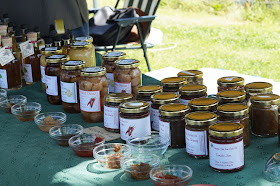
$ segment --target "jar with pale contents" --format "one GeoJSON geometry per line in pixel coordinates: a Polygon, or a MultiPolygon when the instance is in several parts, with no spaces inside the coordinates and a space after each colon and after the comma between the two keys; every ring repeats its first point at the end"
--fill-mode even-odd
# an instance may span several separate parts
{"type": "Polygon", "coordinates": [[[186,84],[187,82],[184,78],[178,77],[167,77],[169,78],[165,78],[161,80],[161,84],[163,87],[163,92],[171,92],[180,94],[179,93],[179,88],[186,84]]]}
{"type": "Polygon", "coordinates": [[[197,111],[206,111],[215,112],[217,111],[218,103],[219,103],[218,100],[217,100],[213,98],[197,98],[190,100],[189,103],[190,108],[192,112],[197,111]]]}
{"type": "Polygon", "coordinates": [[[236,90],[245,91],[244,88],[244,78],[236,76],[228,76],[220,78],[217,80],[218,88],[218,92],[224,91],[227,90],[236,90]]]}
{"type": "Polygon", "coordinates": [[[209,139],[209,126],[217,123],[217,115],[214,113],[206,111],[196,111],[198,112],[193,112],[186,115],[185,118],[186,125],[185,130],[186,147],[186,151],[188,155],[196,158],[208,158],[209,154],[209,147],[208,143],[209,139]]]}
{"type": "Polygon", "coordinates": [[[95,123],[104,121],[103,120],[104,112],[103,113],[104,105],[104,97],[108,95],[108,81],[105,75],[107,70],[103,67],[88,67],[81,70],[81,77],[79,85],[80,105],[81,112],[83,120],[87,122],[91,122],[95,123]]]}
{"type": "Polygon", "coordinates": [[[126,54],[127,53],[121,52],[108,52],[102,55],[103,63],[102,61],[102,66],[106,68],[106,76],[108,80],[109,84],[109,92],[114,92],[114,76],[115,66],[114,62],[121,59],[125,58],[126,54]]]}
{"type": "Polygon", "coordinates": [[[253,96],[260,94],[265,94],[272,93],[273,87],[274,86],[270,83],[266,82],[251,82],[253,83],[249,83],[245,85],[246,96],[246,100],[247,100],[249,107],[251,103],[250,101],[250,97],[253,96]]]}
{"type": "Polygon", "coordinates": [[[207,95],[207,87],[204,85],[193,85],[189,84],[191,85],[185,85],[181,87],[180,86],[179,92],[181,96],[180,97],[180,103],[187,105],[188,105],[189,101],[196,98],[206,97],[207,95]]]}
{"type": "Polygon", "coordinates": [[[185,139],[185,116],[188,112],[190,107],[183,104],[177,103],[170,103],[168,104],[162,105],[159,109],[160,116],[159,117],[159,129],[160,137],[163,138],[167,136],[171,137],[170,138],[170,147],[175,148],[182,148],[186,146],[185,139]]]}
{"type": "Polygon", "coordinates": [[[244,155],[243,132],[243,125],[236,123],[220,123],[209,126],[209,153],[210,167],[215,171],[228,173],[229,172],[236,172],[241,171],[244,167],[244,155]]]}
{"type": "Polygon", "coordinates": [[[247,104],[246,99],[245,101],[246,95],[247,94],[243,91],[235,90],[229,90],[227,91],[218,92],[217,94],[217,98],[219,102],[219,105],[230,103],[234,103],[247,104]]]}
{"type": "Polygon", "coordinates": [[[61,81],[60,83],[61,87],[61,91],[62,105],[64,110],[69,113],[79,113],[80,111],[79,90],[79,85],[81,70],[84,67],[85,63],[84,61],[76,61],[72,60],[74,61],[68,61],[64,63],[62,63],[61,68],[62,69],[61,76],[61,81]]]}
{"type": "Polygon", "coordinates": [[[181,77],[186,79],[187,80],[187,84],[192,85],[203,85],[203,72],[198,70],[184,70],[186,71],[182,71],[177,74],[178,77],[181,77]]]}

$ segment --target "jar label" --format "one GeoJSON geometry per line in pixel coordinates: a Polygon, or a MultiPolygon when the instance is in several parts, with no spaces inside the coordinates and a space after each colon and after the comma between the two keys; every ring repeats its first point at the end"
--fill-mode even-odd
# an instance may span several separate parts
{"type": "Polygon", "coordinates": [[[5,69],[0,69],[0,88],[8,89],[8,88],[7,73],[5,69]]]}
{"type": "Polygon", "coordinates": [[[6,49],[4,47],[0,49],[0,64],[3,66],[14,60],[15,58],[11,51],[12,50],[6,49]]]}
{"type": "Polygon", "coordinates": [[[207,144],[208,144],[207,133],[206,131],[194,131],[186,129],[185,130],[186,148],[186,152],[192,155],[203,156],[208,155],[208,151],[207,144]]]}
{"type": "Polygon", "coordinates": [[[152,128],[155,130],[159,131],[159,109],[157,109],[151,108],[151,120],[152,128]]]}
{"type": "Polygon", "coordinates": [[[39,50],[43,50],[41,49],[45,48],[45,45],[39,45],[39,50]]]}
{"type": "Polygon", "coordinates": [[[91,72],[96,73],[94,72],[99,72],[103,69],[100,67],[90,67],[86,68],[82,71],[85,72],[91,72]]]}
{"type": "Polygon", "coordinates": [[[101,105],[100,94],[100,90],[98,91],[86,91],[79,89],[80,101],[80,109],[85,112],[101,112],[101,105]]]}
{"type": "Polygon", "coordinates": [[[194,73],[187,71],[182,71],[184,73],[192,76],[196,75],[194,73]]]}
{"type": "Polygon", "coordinates": [[[125,53],[121,52],[110,52],[106,54],[105,57],[119,57],[123,55],[125,53]]]}
{"type": "Polygon", "coordinates": [[[41,82],[44,83],[45,83],[46,79],[45,81],[45,67],[41,65],[40,64],[41,76],[41,82]]]}
{"type": "Polygon", "coordinates": [[[30,56],[34,54],[34,47],[32,43],[29,42],[31,41],[28,41],[24,42],[19,44],[19,45],[22,55],[22,59],[23,59],[30,56]]]}
{"type": "Polygon", "coordinates": [[[120,127],[121,139],[125,140],[125,142],[128,138],[143,137],[151,134],[151,127],[150,120],[150,116],[147,116],[147,117],[136,119],[129,119],[120,117],[120,127]]]}
{"type": "Polygon", "coordinates": [[[118,64],[123,65],[129,65],[133,64],[136,60],[132,59],[124,59],[120,60],[118,64]]]}
{"type": "Polygon", "coordinates": [[[23,68],[24,66],[23,72],[24,70],[24,77],[26,82],[29,83],[33,83],[32,71],[32,67],[31,64],[24,64],[23,68]]]}
{"type": "Polygon", "coordinates": [[[104,127],[112,129],[119,129],[119,109],[118,107],[108,106],[104,105],[104,127]]]}
{"type": "Polygon", "coordinates": [[[57,47],[47,47],[46,46],[45,51],[56,51],[57,49],[57,47]]]}
{"type": "Polygon", "coordinates": [[[58,87],[57,76],[51,76],[45,75],[46,92],[49,95],[54,96],[58,96],[58,87]]]}
{"type": "Polygon", "coordinates": [[[226,170],[230,170],[242,167],[244,164],[244,147],[243,140],[240,141],[235,143],[227,144],[222,144],[216,143],[209,141],[209,152],[210,166],[217,169],[226,170]]]}
{"type": "Polygon", "coordinates": [[[61,81],[60,83],[61,87],[61,97],[63,102],[68,103],[78,103],[77,92],[77,83],[75,82],[72,83],[64,82],[61,81]]]}
{"type": "Polygon", "coordinates": [[[51,59],[58,59],[65,58],[67,56],[65,55],[52,55],[46,58],[51,59]]]}
{"type": "Polygon", "coordinates": [[[131,82],[127,83],[116,82],[115,80],[114,85],[114,92],[117,93],[127,93],[131,94],[132,93],[131,86],[131,82]]]}
{"type": "Polygon", "coordinates": [[[79,42],[75,42],[74,41],[73,46],[83,46],[89,44],[88,42],[84,42],[78,41],[79,42]]]}
{"type": "Polygon", "coordinates": [[[188,104],[190,100],[181,99],[180,97],[179,101],[181,104],[188,105],[188,104]]]}
{"type": "Polygon", "coordinates": [[[108,80],[108,85],[109,91],[110,93],[114,93],[114,73],[107,73],[105,74],[108,80]]]}
{"type": "Polygon", "coordinates": [[[170,144],[168,145],[171,145],[171,138],[170,127],[170,123],[168,122],[163,121],[159,120],[159,131],[160,137],[162,141],[166,141],[163,139],[167,137],[166,136],[170,138],[170,144]]]}
{"type": "Polygon", "coordinates": [[[81,64],[83,62],[81,61],[66,61],[68,62],[64,63],[64,65],[69,66],[77,66],[81,64]]]}
{"type": "Polygon", "coordinates": [[[86,37],[76,37],[75,40],[80,41],[86,41],[90,38],[86,37]]]}
{"type": "Polygon", "coordinates": [[[231,81],[235,78],[232,77],[228,77],[230,78],[225,78],[226,81],[231,81]]]}

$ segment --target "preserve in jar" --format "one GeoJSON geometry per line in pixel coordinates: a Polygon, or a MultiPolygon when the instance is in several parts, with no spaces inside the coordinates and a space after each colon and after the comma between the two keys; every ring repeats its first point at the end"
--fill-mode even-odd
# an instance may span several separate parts
{"type": "Polygon", "coordinates": [[[162,87],[158,85],[146,85],[144,86],[137,87],[136,92],[135,98],[136,100],[140,100],[148,102],[151,108],[151,96],[154,94],[162,92],[162,87]]]}
{"type": "Polygon", "coordinates": [[[76,61],[72,60],[64,63],[62,63],[61,67],[62,71],[60,77],[61,75],[61,83],[60,81],[61,93],[62,105],[64,110],[69,113],[79,113],[80,111],[79,90],[79,85],[81,70],[84,67],[85,63],[84,61],[76,61]]]}
{"type": "Polygon", "coordinates": [[[61,98],[60,78],[61,70],[61,63],[66,61],[69,60],[69,56],[65,55],[52,55],[47,57],[46,58],[46,63],[47,63],[45,67],[45,77],[46,91],[48,102],[55,105],[59,105],[62,103],[61,98]]]}
{"type": "Polygon", "coordinates": [[[187,105],[188,105],[189,101],[196,98],[206,97],[207,95],[207,87],[204,85],[194,85],[190,84],[189,86],[188,84],[181,87],[180,86],[179,92],[181,96],[180,97],[180,103],[187,105]]]}
{"type": "Polygon", "coordinates": [[[247,147],[250,143],[250,129],[249,112],[249,108],[247,105],[235,103],[228,103],[230,104],[225,104],[218,107],[217,111],[218,117],[218,122],[229,122],[238,123],[242,124],[244,128],[243,130],[243,134],[244,146],[247,147]]]}
{"type": "Polygon", "coordinates": [[[136,88],[142,85],[142,74],[139,68],[137,67],[141,64],[139,60],[131,59],[121,59],[123,60],[118,60],[115,62],[116,68],[114,72],[114,92],[117,93],[125,93],[136,94],[136,88]]]}
{"type": "Polygon", "coordinates": [[[225,91],[219,92],[217,94],[217,98],[219,102],[219,105],[230,103],[236,103],[247,104],[245,99],[246,97],[246,93],[244,91],[234,90],[227,90],[229,91],[225,91]]]}
{"type": "Polygon", "coordinates": [[[227,77],[222,77],[217,80],[218,88],[218,92],[224,91],[227,90],[237,90],[244,91],[244,78],[236,76],[225,76],[227,77]]]}
{"type": "Polygon", "coordinates": [[[203,85],[203,72],[198,70],[184,70],[186,71],[182,71],[177,74],[178,77],[181,77],[186,79],[187,80],[187,84],[192,85],[197,85],[195,84],[203,85]]]}
{"type": "Polygon", "coordinates": [[[251,102],[250,110],[251,132],[255,135],[261,137],[269,137],[276,136],[278,133],[278,105],[280,102],[280,96],[279,96],[275,94],[258,94],[260,95],[253,96],[250,98],[251,102]]]}
{"type": "Polygon", "coordinates": [[[121,103],[119,107],[120,111],[120,132],[122,141],[126,141],[130,138],[139,138],[147,136],[151,134],[151,127],[150,120],[149,105],[147,102],[143,101],[128,101],[130,102],[121,103]]]}
{"type": "Polygon", "coordinates": [[[206,111],[196,111],[198,112],[193,112],[186,115],[185,118],[186,125],[185,130],[186,150],[187,154],[193,157],[198,158],[208,158],[209,152],[209,143],[208,145],[209,138],[209,126],[217,123],[217,115],[214,113],[206,111]]]}
{"type": "Polygon", "coordinates": [[[151,96],[151,102],[152,100],[151,109],[151,119],[152,129],[158,131],[159,131],[159,107],[165,104],[172,103],[179,103],[179,95],[175,93],[171,93],[161,92],[162,93],[157,93],[151,96]]]}
{"type": "Polygon", "coordinates": [[[217,111],[218,103],[219,103],[218,100],[217,100],[213,98],[197,98],[190,100],[189,103],[190,108],[192,112],[197,111],[206,111],[215,112],[217,111]]]}
{"type": "Polygon", "coordinates": [[[131,101],[133,97],[132,94],[124,93],[109,93],[106,97],[105,95],[104,112],[104,129],[110,132],[114,132],[118,133],[120,132],[119,115],[119,106],[121,103],[131,101]]]}
{"type": "Polygon", "coordinates": [[[186,146],[185,139],[185,116],[189,110],[189,106],[183,104],[177,103],[171,103],[160,106],[159,111],[160,114],[159,119],[159,129],[160,137],[165,139],[166,135],[170,137],[170,146],[173,148],[182,148],[186,146]]]}
{"type": "Polygon", "coordinates": [[[64,34],[62,37],[63,44],[62,51],[63,49],[63,54],[68,55],[71,48],[71,44],[70,35],[68,34],[64,34]]]}
{"type": "Polygon", "coordinates": [[[280,144],[280,105],[278,108],[278,114],[279,112],[278,119],[278,144],[280,144]]]}
{"type": "Polygon", "coordinates": [[[81,77],[79,85],[80,107],[83,120],[87,122],[91,122],[95,123],[104,121],[103,120],[104,111],[103,113],[104,106],[104,97],[109,94],[108,93],[108,81],[105,75],[107,70],[103,67],[88,67],[81,70],[81,77]]]}
{"type": "Polygon", "coordinates": [[[241,171],[244,167],[244,156],[243,133],[243,125],[236,123],[220,123],[214,124],[209,126],[209,153],[210,167],[214,170],[220,172],[234,172],[241,171]]]}
{"type": "Polygon", "coordinates": [[[161,80],[161,84],[163,87],[163,92],[172,92],[180,94],[179,93],[179,88],[187,83],[187,82],[184,78],[178,77],[167,77],[169,78],[165,78],[161,80]]]}
{"type": "Polygon", "coordinates": [[[125,58],[126,54],[127,53],[121,52],[108,52],[102,55],[103,63],[102,61],[102,66],[106,68],[106,76],[108,80],[109,84],[109,92],[114,92],[114,76],[115,66],[114,62],[121,59],[125,58]]]}
{"type": "Polygon", "coordinates": [[[251,82],[253,83],[249,83],[245,85],[246,97],[247,102],[249,103],[248,105],[250,105],[250,98],[250,97],[255,95],[262,94],[272,93],[273,87],[274,86],[270,83],[266,82],[251,82]]]}

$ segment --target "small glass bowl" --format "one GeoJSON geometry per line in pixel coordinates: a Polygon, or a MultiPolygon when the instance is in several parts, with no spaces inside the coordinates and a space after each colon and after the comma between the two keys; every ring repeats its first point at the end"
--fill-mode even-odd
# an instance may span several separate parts
{"type": "Polygon", "coordinates": [[[141,153],[148,154],[155,154],[161,158],[162,158],[164,153],[165,153],[170,143],[170,137],[166,135],[165,137],[160,136],[159,132],[152,132],[151,135],[145,136],[146,137],[129,138],[127,141],[127,143],[130,147],[132,151],[132,154],[137,154],[141,153]]]}
{"type": "Polygon", "coordinates": [[[160,157],[154,154],[140,154],[136,155],[133,155],[133,157],[123,158],[122,158],[121,162],[121,166],[125,173],[128,173],[132,179],[139,180],[146,180],[150,178],[150,177],[149,173],[151,169],[159,165],[160,161],[160,157]]]}
{"type": "Polygon", "coordinates": [[[33,121],[35,116],[39,114],[41,110],[41,104],[34,102],[26,102],[28,103],[23,103],[14,105],[11,107],[11,111],[14,116],[19,120],[24,122],[27,121],[33,121]]]}
{"type": "Polygon", "coordinates": [[[102,135],[88,134],[81,134],[83,135],[75,136],[71,137],[68,142],[69,144],[69,145],[76,154],[81,157],[92,157],[93,155],[93,149],[97,146],[105,143],[105,139],[102,135]]]}
{"type": "Polygon", "coordinates": [[[27,98],[25,96],[21,95],[11,95],[9,96],[5,99],[1,101],[0,102],[0,108],[2,109],[7,113],[11,113],[11,107],[16,104],[22,103],[26,103],[27,102],[27,98]]]}
{"type": "Polygon", "coordinates": [[[150,177],[156,186],[167,186],[165,185],[174,186],[180,186],[185,185],[191,180],[193,171],[192,170],[190,167],[183,165],[159,165],[161,166],[154,167],[150,172],[150,177]]]}
{"type": "Polygon", "coordinates": [[[93,151],[93,157],[98,161],[101,166],[110,169],[120,169],[121,167],[121,163],[120,163],[122,158],[129,158],[131,155],[131,150],[129,146],[125,144],[117,143],[109,143],[107,144],[103,144],[96,147],[93,151]]]}
{"type": "Polygon", "coordinates": [[[267,180],[271,182],[280,183],[280,153],[276,153],[271,157],[270,157],[266,164],[264,169],[263,172],[263,177],[267,180]]]}
{"type": "Polygon", "coordinates": [[[0,89],[0,101],[2,101],[7,98],[7,91],[4,89],[0,89]]]}
{"type": "Polygon", "coordinates": [[[36,116],[34,119],[35,122],[38,126],[43,132],[47,132],[48,133],[51,128],[55,126],[62,125],[66,122],[66,114],[62,112],[45,112],[47,113],[42,113],[36,116]]]}
{"type": "Polygon", "coordinates": [[[59,145],[64,146],[69,146],[68,142],[70,138],[74,136],[83,134],[83,127],[81,125],[73,124],[68,124],[70,125],[65,125],[52,127],[49,131],[49,133],[50,137],[56,141],[59,145]]]}

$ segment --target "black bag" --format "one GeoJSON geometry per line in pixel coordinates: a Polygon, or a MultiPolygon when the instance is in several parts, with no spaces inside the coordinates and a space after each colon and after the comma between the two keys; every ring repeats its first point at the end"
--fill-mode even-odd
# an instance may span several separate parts
{"type": "MultiPolygon", "coordinates": [[[[115,19],[128,18],[135,17],[139,17],[134,8],[116,9],[109,7],[102,7],[94,16],[94,17],[89,20],[89,33],[93,38],[93,42],[95,45],[104,46],[109,46],[114,44],[117,35],[118,29],[118,25],[114,21],[115,19]]],[[[124,42],[128,37],[130,33],[133,26],[134,25],[130,25],[122,28],[119,36],[118,43],[119,44],[124,42]]]]}

